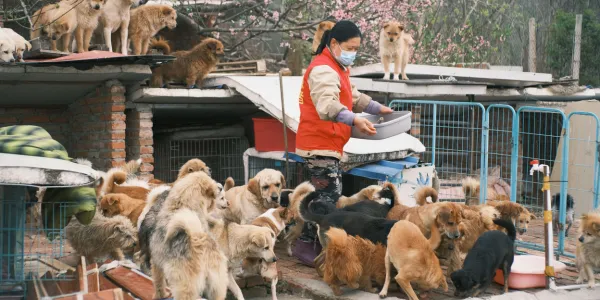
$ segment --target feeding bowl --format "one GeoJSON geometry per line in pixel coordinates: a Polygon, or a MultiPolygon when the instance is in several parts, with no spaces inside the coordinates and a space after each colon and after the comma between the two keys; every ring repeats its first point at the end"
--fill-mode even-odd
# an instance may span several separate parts
{"type": "Polygon", "coordinates": [[[377,132],[376,134],[372,136],[361,132],[359,129],[353,126],[351,136],[352,138],[372,140],[379,140],[384,139],[401,134],[410,130],[411,128],[411,111],[398,111],[385,115],[360,115],[360,116],[370,121],[374,126],[377,132]]]}
{"type": "MultiPolygon", "coordinates": [[[[514,259],[508,283],[509,288],[514,289],[524,289],[545,287],[545,258],[540,256],[532,255],[517,255],[514,259]]],[[[566,269],[566,265],[559,261],[554,261],[553,265],[554,265],[555,274],[566,269]]],[[[495,282],[501,285],[504,285],[504,278],[501,270],[497,270],[494,279],[495,282]]]]}

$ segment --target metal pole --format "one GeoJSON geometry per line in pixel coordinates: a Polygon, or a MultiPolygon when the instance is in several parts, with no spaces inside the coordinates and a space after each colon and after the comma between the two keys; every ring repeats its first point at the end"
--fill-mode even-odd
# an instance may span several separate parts
{"type": "Polygon", "coordinates": [[[279,71],[279,75],[280,93],[281,102],[282,118],[283,130],[285,153],[285,175],[286,181],[289,180],[289,158],[288,145],[287,130],[287,126],[285,110],[284,96],[283,79],[283,75],[281,71],[279,71]]]}

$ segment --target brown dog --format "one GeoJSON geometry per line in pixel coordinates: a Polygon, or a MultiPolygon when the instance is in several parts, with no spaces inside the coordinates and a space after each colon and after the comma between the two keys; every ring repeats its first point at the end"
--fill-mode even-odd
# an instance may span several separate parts
{"type": "MultiPolygon", "coordinates": [[[[70,1],[64,1],[55,4],[46,5],[32,15],[33,29],[31,32],[31,39],[38,38],[42,34],[46,35],[51,41],[51,50],[58,52],[57,41],[61,40],[61,47],[60,51],[67,52],[71,52],[70,46],[72,34],[77,29],[77,13],[70,1]]],[[[82,7],[85,3],[81,3],[82,7]]]]}
{"type": "Polygon", "coordinates": [[[507,201],[496,201],[487,201],[486,204],[495,208],[498,210],[502,219],[509,220],[515,223],[516,228],[519,235],[523,235],[528,229],[529,221],[536,219],[535,215],[531,213],[523,206],[515,202],[507,201]]]}
{"type": "MultiPolygon", "coordinates": [[[[199,172],[203,172],[209,176],[211,176],[211,171],[209,167],[200,159],[195,158],[189,160],[183,165],[180,167],[176,181],[182,178],[191,173],[201,171],[199,172]]],[[[158,179],[153,179],[148,182],[151,186],[155,187],[159,185],[167,185],[171,186],[175,183],[170,183],[168,184],[158,179]]],[[[227,181],[226,184],[227,186],[227,181]]]]}
{"type": "Polygon", "coordinates": [[[576,265],[579,275],[576,283],[581,284],[586,280],[589,288],[593,288],[595,285],[594,269],[600,268],[600,214],[598,210],[587,213],[581,215],[581,225],[579,229],[579,235],[576,252],[576,265]]]}
{"type": "Polygon", "coordinates": [[[447,292],[448,286],[438,259],[433,250],[439,247],[441,237],[440,233],[435,225],[430,226],[431,236],[428,241],[416,225],[406,220],[402,220],[397,222],[392,228],[388,236],[388,245],[385,257],[385,264],[386,276],[384,286],[379,294],[380,298],[386,298],[391,278],[391,268],[390,264],[393,264],[398,273],[395,279],[405,293],[412,300],[419,300],[411,285],[411,282],[416,282],[421,288],[428,289],[441,287],[447,292]]]}
{"type": "Polygon", "coordinates": [[[287,252],[289,256],[292,256],[292,246],[295,241],[301,236],[304,225],[304,221],[300,214],[300,210],[299,206],[302,201],[307,195],[315,190],[315,188],[310,182],[306,181],[297,186],[294,190],[289,196],[290,202],[288,208],[288,213],[289,219],[295,221],[295,225],[292,226],[286,234],[284,240],[287,245],[287,252]]]}
{"type": "Polygon", "coordinates": [[[135,186],[119,186],[127,181],[127,173],[118,169],[113,169],[106,174],[106,176],[100,179],[100,182],[96,188],[96,195],[100,197],[110,193],[117,194],[121,193],[135,199],[146,199],[146,198],[150,190],[143,187],[135,186]]]}
{"type": "Polygon", "coordinates": [[[343,295],[339,284],[345,284],[354,289],[358,288],[371,293],[377,292],[372,286],[372,280],[376,281],[379,285],[383,285],[385,281],[385,267],[384,260],[386,251],[386,247],[380,244],[375,245],[371,241],[357,237],[347,235],[344,229],[332,228],[327,231],[328,243],[325,252],[324,272],[323,276],[325,282],[329,285],[336,296],[343,295]]]}
{"type": "Polygon", "coordinates": [[[330,30],[335,26],[335,23],[330,21],[324,21],[318,24],[317,30],[313,38],[312,48],[312,52],[315,53],[322,40],[322,37],[325,31],[330,30]]]}
{"type": "Polygon", "coordinates": [[[106,0],[64,0],[60,3],[66,2],[75,7],[77,22],[77,26],[75,33],[77,48],[77,52],[81,53],[89,51],[90,42],[94,31],[99,26],[99,19],[106,3],[106,0]]]}
{"type": "Polygon", "coordinates": [[[418,204],[422,206],[408,207],[398,202],[392,208],[387,215],[387,219],[396,220],[406,220],[410,221],[418,226],[423,234],[427,236],[431,233],[429,231],[433,223],[437,225],[438,230],[449,238],[454,239],[460,236],[459,226],[463,217],[463,209],[459,204],[450,202],[444,202],[432,203],[427,205],[423,205],[422,197],[418,204]]]}
{"type": "Polygon", "coordinates": [[[393,59],[394,63],[394,79],[398,81],[401,74],[403,80],[408,80],[406,73],[406,65],[408,64],[410,53],[410,45],[415,43],[410,34],[404,31],[404,24],[394,21],[385,24],[380,33],[380,38],[379,45],[380,55],[384,69],[384,79],[390,79],[389,65],[393,59]]]}
{"type": "Polygon", "coordinates": [[[188,88],[201,87],[204,79],[216,66],[219,61],[219,57],[224,54],[224,48],[221,42],[212,38],[207,38],[193,48],[189,51],[177,51],[170,54],[177,58],[175,61],[164,64],[152,70],[151,87],[162,87],[172,80],[180,82],[185,82],[188,88]]]}
{"type": "Polygon", "coordinates": [[[131,198],[125,194],[119,193],[121,194],[107,194],[103,196],[100,202],[100,207],[104,216],[108,217],[112,217],[116,215],[122,215],[126,217],[131,221],[133,225],[137,227],[138,219],[143,210],[147,201],[144,200],[131,198]]]}
{"type": "MultiPolygon", "coordinates": [[[[131,41],[134,55],[147,54],[150,44],[150,39],[156,35],[160,30],[166,27],[170,29],[175,28],[177,24],[176,20],[177,16],[176,10],[167,5],[144,5],[131,10],[129,28],[129,40],[131,41]]],[[[120,35],[113,34],[113,44],[120,44],[120,38],[116,39],[114,38],[120,35]]],[[[120,49],[116,45],[115,49],[120,49]]]]}

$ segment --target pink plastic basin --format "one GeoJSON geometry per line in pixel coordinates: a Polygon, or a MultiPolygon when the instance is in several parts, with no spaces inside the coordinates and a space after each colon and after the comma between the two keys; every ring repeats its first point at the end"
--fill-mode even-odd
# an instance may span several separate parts
{"type": "MultiPolygon", "coordinates": [[[[523,289],[545,287],[545,275],[544,271],[545,267],[545,258],[540,256],[530,255],[517,255],[514,260],[508,282],[509,289],[523,289]]],[[[495,282],[501,285],[504,285],[504,277],[501,270],[497,270],[494,279],[495,282]]],[[[567,266],[563,263],[558,261],[554,261],[554,266],[555,274],[558,274],[558,272],[563,271],[567,266]]]]}

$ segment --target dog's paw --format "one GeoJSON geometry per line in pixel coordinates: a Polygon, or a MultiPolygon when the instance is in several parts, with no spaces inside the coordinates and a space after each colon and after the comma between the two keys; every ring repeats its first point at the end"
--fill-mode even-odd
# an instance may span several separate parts
{"type": "Polygon", "coordinates": [[[382,299],[387,297],[387,293],[380,292],[379,295],[380,298],[382,299]]]}
{"type": "Polygon", "coordinates": [[[390,74],[388,73],[386,73],[383,77],[382,79],[385,80],[390,80],[390,74]]]}
{"type": "Polygon", "coordinates": [[[594,281],[590,281],[589,283],[588,281],[588,287],[589,289],[593,289],[595,287],[595,283],[594,281]]]}
{"type": "Polygon", "coordinates": [[[582,284],[584,280],[583,279],[580,275],[576,280],[576,284],[582,284]]]}
{"type": "Polygon", "coordinates": [[[400,80],[400,75],[398,74],[394,74],[393,76],[393,80],[400,80]]]}
{"type": "Polygon", "coordinates": [[[402,80],[408,80],[410,79],[406,76],[402,76],[402,80]]]}

